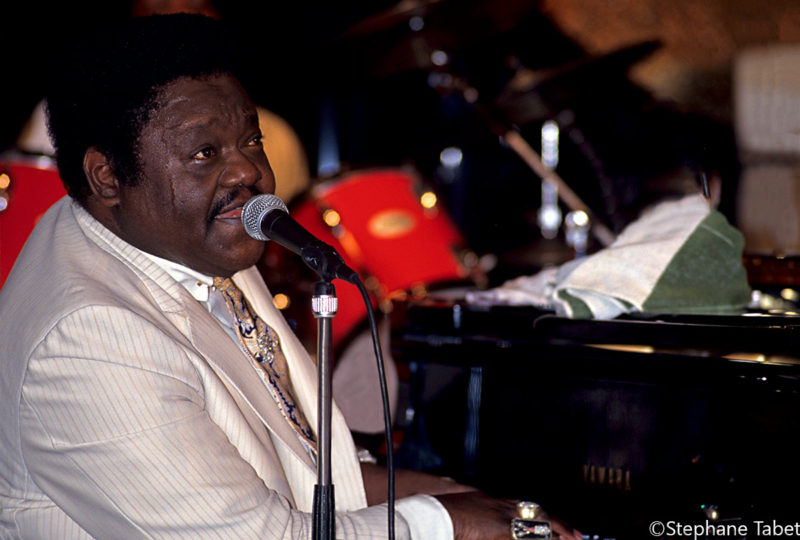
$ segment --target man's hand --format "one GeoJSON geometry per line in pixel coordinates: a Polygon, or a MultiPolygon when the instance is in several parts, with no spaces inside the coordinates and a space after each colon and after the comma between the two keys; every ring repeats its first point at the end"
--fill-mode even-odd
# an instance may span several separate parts
{"type": "MultiPolygon", "coordinates": [[[[435,496],[447,510],[453,522],[456,540],[492,540],[497,539],[508,540],[511,536],[511,520],[519,516],[515,500],[492,498],[470,486],[460,484],[450,479],[412,470],[398,469],[395,473],[395,493],[397,498],[418,494],[426,494],[435,496]]],[[[361,465],[368,502],[370,506],[385,502],[387,497],[387,470],[381,466],[363,463],[361,465]]],[[[560,521],[541,513],[536,518],[551,522],[553,539],[572,540],[581,540],[581,535],[560,521]]]]}
{"type": "MultiPolygon", "coordinates": [[[[458,493],[436,496],[450,514],[453,523],[456,540],[508,540],[511,536],[511,520],[515,517],[519,517],[517,512],[516,501],[492,498],[478,491],[458,493]]],[[[562,522],[542,514],[536,518],[552,523],[552,539],[567,540],[581,540],[581,534],[567,526],[562,522]]]]}

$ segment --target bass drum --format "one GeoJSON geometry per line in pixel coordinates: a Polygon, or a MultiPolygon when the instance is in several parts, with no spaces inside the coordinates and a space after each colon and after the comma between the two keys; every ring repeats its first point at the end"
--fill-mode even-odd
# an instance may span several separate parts
{"type": "MultiPolygon", "coordinates": [[[[292,207],[292,216],[313,234],[336,249],[350,267],[357,271],[370,292],[373,306],[389,305],[392,298],[450,284],[467,284],[472,274],[474,256],[466,248],[464,240],[443,207],[437,204],[433,193],[425,190],[421,180],[415,173],[400,169],[377,169],[351,173],[315,186],[308,195],[292,207]]],[[[352,337],[366,317],[366,311],[359,290],[354,285],[335,281],[339,307],[333,322],[333,343],[337,349],[352,337]]]]}
{"type": "Polygon", "coordinates": [[[32,156],[16,152],[10,152],[0,156],[0,288],[3,285],[19,253],[39,218],[60,198],[67,193],[60,179],[54,159],[44,156],[32,156]]]}

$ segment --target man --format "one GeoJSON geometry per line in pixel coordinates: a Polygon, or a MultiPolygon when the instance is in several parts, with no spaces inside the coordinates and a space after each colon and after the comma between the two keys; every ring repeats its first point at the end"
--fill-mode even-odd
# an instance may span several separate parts
{"type": "MultiPolygon", "coordinates": [[[[0,536],[15,538],[134,538],[143,537],[310,538],[312,497],[315,475],[314,434],[302,429],[316,424],[316,368],[271,302],[270,294],[254,267],[265,246],[247,236],[240,222],[241,206],[255,194],[274,191],[274,179],[262,146],[256,111],[236,76],[235,50],[226,49],[220,24],[200,16],[172,15],[139,19],[101,35],[67,59],[48,99],[49,121],[61,174],[70,196],[58,202],[39,222],[0,294],[0,410],[0,536]],[[242,290],[248,310],[272,329],[261,357],[236,337],[244,319],[222,292],[242,290]],[[285,371],[268,371],[282,359],[285,371]]],[[[434,497],[420,494],[397,500],[397,538],[508,538],[512,503],[492,500],[475,491],[434,497]]],[[[386,530],[386,507],[366,505],[377,498],[371,482],[364,481],[346,425],[337,409],[333,413],[332,463],[338,538],[382,537],[386,530]]],[[[434,484],[432,491],[458,491],[434,484]]],[[[413,493],[400,480],[398,491],[413,493]]]]}
{"type": "MultiPolygon", "coordinates": [[[[256,108],[262,133],[267,133],[271,135],[263,141],[265,151],[269,157],[270,165],[276,179],[275,195],[288,204],[292,199],[305,191],[311,185],[311,177],[305,149],[298,135],[293,128],[283,117],[257,104],[256,108]]],[[[219,19],[221,15],[212,0],[131,0],[131,15],[137,17],[161,14],[188,13],[201,14],[211,18],[219,19]]]]}

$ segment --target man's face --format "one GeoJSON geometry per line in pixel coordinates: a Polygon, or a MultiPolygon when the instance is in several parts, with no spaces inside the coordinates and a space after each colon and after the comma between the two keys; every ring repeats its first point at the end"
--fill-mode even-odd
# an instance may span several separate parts
{"type": "Polygon", "coordinates": [[[242,204],[258,193],[274,193],[274,177],[262,147],[256,109],[237,81],[230,76],[214,76],[200,79],[181,78],[167,85],[160,94],[160,107],[142,130],[139,143],[141,181],[133,186],[122,186],[114,220],[118,234],[131,244],[154,255],[177,262],[209,276],[228,276],[257,262],[263,253],[264,243],[253,239],[245,232],[240,219],[242,204]]]}

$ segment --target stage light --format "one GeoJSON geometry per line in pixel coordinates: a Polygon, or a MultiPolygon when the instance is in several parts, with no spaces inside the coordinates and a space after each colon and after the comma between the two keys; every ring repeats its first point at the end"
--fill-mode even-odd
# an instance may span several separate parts
{"type": "Polygon", "coordinates": [[[341,221],[341,217],[339,213],[332,209],[328,209],[323,212],[322,218],[324,222],[331,228],[335,227],[339,225],[341,221]]]}
{"type": "Polygon", "coordinates": [[[448,168],[455,168],[461,165],[463,158],[463,154],[460,148],[454,147],[447,147],[441,151],[440,156],[440,163],[444,166],[448,168]]]}
{"type": "Polygon", "coordinates": [[[420,198],[420,203],[425,209],[430,209],[436,206],[437,202],[437,197],[435,193],[429,191],[422,194],[420,198]]]}
{"type": "Polygon", "coordinates": [[[285,309],[289,306],[291,302],[288,296],[282,293],[278,293],[273,296],[273,303],[275,307],[279,310],[285,309]]]}

